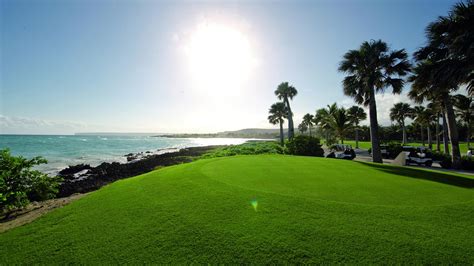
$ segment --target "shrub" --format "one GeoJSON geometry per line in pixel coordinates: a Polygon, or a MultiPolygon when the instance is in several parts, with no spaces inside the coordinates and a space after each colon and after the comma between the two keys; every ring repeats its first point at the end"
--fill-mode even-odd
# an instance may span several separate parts
{"type": "Polygon", "coordinates": [[[402,143],[392,142],[387,144],[387,150],[389,158],[393,159],[397,157],[403,150],[403,146],[400,144],[402,143]]]}
{"type": "Polygon", "coordinates": [[[333,145],[338,143],[338,141],[335,137],[331,136],[328,136],[325,141],[326,146],[329,147],[333,145]]]}
{"type": "Polygon", "coordinates": [[[277,142],[273,141],[251,141],[243,144],[237,145],[233,145],[221,148],[216,149],[205,154],[200,158],[209,158],[230,156],[239,155],[245,155],[268,154],[280,154],[284,153],[283,149],[277,142]]]}
{"type": "MultiPolygon", "coordinates": [[[[401,143],[395,142],[388,142],[390,143],[382,144],[380,145],[386,145],[386,149],[388,153],[388,157],[387,158],[393,159],[397,157],[403,150],[403,145],[402,147],[401,143]]],[[[369,148],[368,151],[370,155],[372,151],[372,148],[369,148]]]]}
{"type": "Polygon", "coordinates": [[[462,156],[461,161],[461,168],[465,170],[474,170],[474,161],[473,157],[466,156],[462,156]]]}
{"type": "Polygon", "coordinates": [[[36,157],[32,159],[27,159],[20,156],[16,157],[11,155],[9,149],[0,150],[0,213],[7,213],[12,210],[26,206],[31,200],[44,200],[54,197],[58,191],[59,183],[62,180],[58,177],[51,177],[36,170],[32,170],[31,168],[36,165],[47,163],[47,161],[41,157],[36,157]]]}
{"type": "Polygon", "coordinates": [[[289,154],[296,155],[312,156],[323,157],[324,155],[324,150],[321,148],[320,141],[318,138],[307,136],[302,135],[298,135],[291,140],[287,142],[287,150],[289,154]]]}
{"type": "Polygon", "coordinates": [[[439,152],[433,152],[432,155],[432,157],[434,161],[438,161],[442,168],[448,169],[452,167],[452,159],[450,155],[448,154],[443,153],[439,152]]]}

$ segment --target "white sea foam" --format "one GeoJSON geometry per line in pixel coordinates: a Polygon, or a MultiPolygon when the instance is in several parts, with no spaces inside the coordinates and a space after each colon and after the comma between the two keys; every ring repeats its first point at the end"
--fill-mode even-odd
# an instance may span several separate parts
{"type": "Polygon", "coordinates": [[[86,135],[76,136],[59,136],[51,138],[51,136],[24,136],[0,135],[0,147],[10,148],[13,155],[21,155],[27,158],[32,158],[36,156],[42,156],[48,160],[48,164],[41,165],[34,168],[45,172],[54,174],[70,165],[85,164],[96,166],[103,162],[114,162],[127,163],[127,158],[123,155],[131,153],[135,154],[143,152],[143,156],[178,151],[179,149],[198,146],[239,144],[244,143],[248,139],[224,138],[167,138],[144,136],[90,136],[86,135]]]}

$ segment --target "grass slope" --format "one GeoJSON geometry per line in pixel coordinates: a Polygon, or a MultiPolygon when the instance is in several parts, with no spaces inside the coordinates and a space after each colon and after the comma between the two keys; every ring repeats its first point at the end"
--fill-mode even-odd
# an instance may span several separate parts
{"type": "Polygon", "coordinates": [[[137,263],[142,262],[181,263],[227,263],[338,262],[381,263],[385,262],[470,263],[474,262],[474,180],[462,175],[450,175],[438,172],[331,159],[277,155],[260,155],[215,158],[169,167],[109,185],[61,209],[56,210],[28,225],[0,234],[0,264],[26,263],[137,263]],[[253,198],[259,202],[256,212],[251,205],[253,198]]]}

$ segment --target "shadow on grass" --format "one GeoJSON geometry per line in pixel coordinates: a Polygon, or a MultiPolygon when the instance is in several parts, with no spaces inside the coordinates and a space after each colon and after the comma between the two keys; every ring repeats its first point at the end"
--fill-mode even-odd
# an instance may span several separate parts
{"type": "Polygon", "coordinates": [[[357,163],[363,164],[374,169],[388,173],[402,176],[407,177],[427,180],[460,187],[467,188],[474,188],[474,179],[464,177],[448,173],[444,173],[431,171],[425,171],[420,169],[416,169],[412,168],[399,166],[370,163],[357,161],[357,163]]]}

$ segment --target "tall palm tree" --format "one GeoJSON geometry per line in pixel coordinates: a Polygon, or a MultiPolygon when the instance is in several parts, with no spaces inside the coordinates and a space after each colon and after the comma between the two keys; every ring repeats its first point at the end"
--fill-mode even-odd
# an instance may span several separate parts
{"type": "Polygon", "coordinates": [[[436,101],[434,102],[430,102],[427,106],[427,107],[433,115],[434,116],[433,121],[435,124],[435,128],[436,146],[436,150],[439,151],[440,151],[440,122],[440,118],[442,110],[442,107],[440,103],[436,101]]]}
{"type": "Polygon", "coordinates": [[[411,117],[413,113],[413,110],[408,103],[404,103],[400,102],[401,103],[396,103],[390,110],[390,118],[392,121],[396,121],[402,129],[402,144],[406,144],[407,142],[407,136],[406,132],[405,119],[411,117]]]}
{"type": "Polygon", "coordinates": [[[411,89],[408,95],[412,99],[418,103],[422,103],[426,100],[436,100],[440,101],[443,108],[443,130],[448,131],[444,133],[445,152],[449,150],[447,145],[448,135],[451,143],[451,151],[453,166],[455,168],[460,168],[461,158],[459,146],[458,131],[456,123],[456,118],[453,106],[453,101],[450,93],[459,89],[455,83],[441,71],[445,68],[446,61],[432,61],[441,55],[433,54],[428,58],[423,59],[422,49],[415,53],[415,58],[419,61],[413,70],[413,75],[409,79],[412,83],[411,89]],[[445,80],[440,79],[440,75],[445,77],[445,80]]]}
{"type": "Polygon", "coordinates": [[[429,24],[426,29],[427,45],[419,49],[415,54],[415,58],[418,63],[416,69],[416,74],[413,80],[417,82],[412,83],[412,90],[415,90],[414,94],[421,95],[423,90],[428,90],[436,94],[441,98],[444,110],[444,115],[451,143],[452,149],[453,168],[459,168],[461,163],[458,134],[455,115],[450,96],[450,92],[456,91],[461,84],[467,84],[467,88],[471,96],[474,92],[474,1],[469,0],[465,3],[459,3],[453,6],[448,16],[441,16],[435,21],[429,24]]]}
{"type": "Polygon", "coordinates": [[[470,138],[473,120],[474,118],[474,103],[472,97],[468,97],[464,95],[460,94],[458,94],[453,97],[454,99],[454,103],[456,114],[458,117],[467,128],[467,136],[466,140],[468,148],[470,145],[470,138]]]}
{"type": "Polygon", "coordinates": [[[446,115],[443,111],[442,115],[443,133],[443,139],[444,153],[446,154],[450,154],[449,141],[449,132],[447,120],[446,115]]]}
{"type": "Polygon", "coordinates": [[[410,64],[407,59],[407,54],[404,49],[400,50],[390,51],[386,43],[380,40],[373,40],[369,42],[365,42],[356,50],[351,50],[346,53],[339,66],[339,70],[348,74],[343,81],[344,94],[353,97],[356,103],[369,107],[370,131],[372,146],[373,162],[382,163],[382,157],[380,149],[376,103],[375,96],[376,92],[383,92],[390,86],[394,94],[399,94],[402,90],[404,83],[403,77],[410,71],[410,64]]]}
{"type": "Polygon", "coordinates": [[[351,106],[347,111],[350,119],[355,128],[355,135],[356,149],[360,148],[359,147],[359,126],[360,122],[366,119],[367,115],[363,108],[362,108],[358,106],[351,106]]]}
{"type": "Polygon", "coordinates": [[[301,122],[305,124],[304,125],[309,129],[309,133],[310,137],[312,135],[312,131],[313,123],[314,116],[308,113],[303,116],[303,121],[301,122]]]}
{"type": "Polygon", "coordinates": [[[426,109],[425,110],[424,114],[426,122],[427,137],[428,145],[429,149],[432,150],[433,148],[433,142],[431,130],[434,122],[439,122],[436,120],[440,118],[439,117],[436,110],[431,108],[432,107],[428,105],[426,109]]]}
{"type": "Polygon", "coordinates": [[[474,95],[474,0],[467,0],[466,3],[460,2],[454,5],[447,16],[441,16],[435,21],[429,24],[426,30],[426,34],[429,45],[421,50],[426,57],[430,54],[434,52],[441,56],[437,58],[447,62],[442,70],[443,76],[435,77],[442,80],[448,77],[453,82],[458,85],[465,84],[470,95],[474,95]]]}
{"type": "Polygon", "coordinates": [[[290,105],[289,100],[292,100],[297,94],[297,90],[292,86],[287,83],[289,82],[282,82],[277,88],[275,91],[275,95],[281,100],[285,103],[288,112],[287,116],[288,122],[288,138],[291,139],[294,137],[294,133],[293,114],[290,105]]]}
{"type": "Polygon", "coordinates": [[[283,147],[284,143],[284,138],[283,127],[284,119],[286,119],[288,114],[288,111],[286,105],[282,102],[278,102],[273,104],[272,104],[269,110],[269,114],[268,119],[271,124],[279,124],[280,128],[280,143],[283,147]]]}
{"type": "Polygon", "coordinates": [[[425,111],[425,107],[423,106],[415,106],[413,109],[413,114],[412,118],[414,118],[414,122],[420,126],[420,133],[422,145],[425,146],[424,129],[425,125],[426,126],[428,118],[427,117],[425,111]]]}

